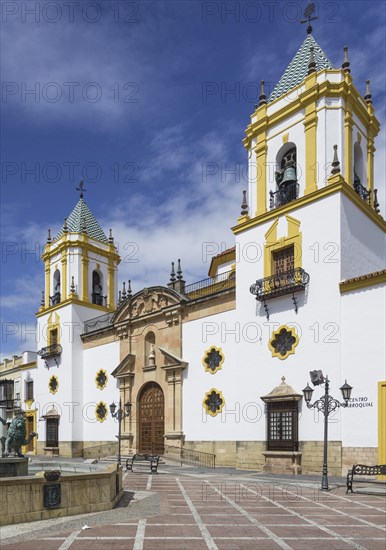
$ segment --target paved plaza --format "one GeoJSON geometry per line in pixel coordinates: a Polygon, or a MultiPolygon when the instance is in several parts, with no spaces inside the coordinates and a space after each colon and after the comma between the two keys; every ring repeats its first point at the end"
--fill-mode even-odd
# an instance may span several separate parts
{"type": "Polygon", "coordinates": [[[233,550],[246,549],[342,550],[349,549],[384,550],[386,533],[386,498],[380,494],[346,494],[343,480],[331,480],[332,491],[327,493],[319,490],[320,479],[303,476],[286,478],[226,469],[200,471],[194,468],[181,468],[164,465],[158,475],[151,476],[144,472],[130,473],[124,476],[125,495],[118,507],[113,511],[6,527],[2,529],[1,550],[15,549],[26,550],[97,550],[101,549],[168,550],[233,550]]]}

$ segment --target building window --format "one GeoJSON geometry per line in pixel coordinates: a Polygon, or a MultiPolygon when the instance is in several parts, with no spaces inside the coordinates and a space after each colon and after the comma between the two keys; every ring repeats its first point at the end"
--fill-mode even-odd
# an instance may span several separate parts
{"type": "Polygon", "coordinates": [[[57,304],[60,303],[61,299],[61,281],[60,272],[57,268],[54,273],[53,280],[53,286],[54,292],[53,296],[50,296],[50,305],[52,306],[57,304]]]}
{"type": "Polygon", "coordinates": [[[92,303],[98,305],[102,305],[102,306],[106,305],[105,302],[105,298],[102,294],[103,287],[102,284],[102,277],[100,273],[96,270],[94,270],[92,274],[92,303]]]}
{"type": "Polygon", "coordinates": [[[103,369],[101,369],[97,372],[95,380],[97,388],[101,390],[105,388],[107,384],[108,380],[108,376],[106,371],[103,369]]]}
{"type": "Polygon", "coordinates": [[[275,172],[276,188],[275,192],[270,191],[270,209],[277,208],[298,198],[299,186],[297,180],[296,148],[293,144],[287,144],[286,147],[291,147],[283,154],[278,153],[278,162],[279,170],[275,172]]]}
{"type": "Polygon", "coordinates": [[[275,331],[274,331],[268,345],[272,353],[272,357],[277,357],[283,360],[287,358],[290,354],[294,354],[296,346],[298,345],[299,339],[294,327],[281,326],[275,331]]]}
{"type": "Polygon", "coordinates": [[[59,383],[58,379],[54,374],[49,380],[49,385],[48,383],[50,393],[53,394],[54,394],[58,391],[59,383]]]}
{"type": "Polygon", "coordinates": [[[298,451],[299,446],[298,437],[298,405],[297,401],[292,401],[288,402],[273,402],[267,403],[267,451],[298,451]]]}
{"type": "Polygon", "coordinates": [[[58,329],[54,329],[50,331],[50,345],[53,346],[57,346],[58,342],[58,329]]]}
{"type": "Polygon", "coordinates": [[[96,406],[95,414],[98,421],[103,423],[106,419],[108,415],[108,410],[106,402],[100,401],[96,406]]]}
{"type": "Polygon", "coordinates": [[[47,417],[46,420],[46,447],[58,447],[58,437],[59,419],[57,418],[51,418],[47,417]]]}
{"type": "Polygon", "coordinates": [[[217,371],[221,369],[224,361],[224,355],[221,348],[218,348],[212,345],[205,353],[204,357],[202,361],[204,367],[206,372],[213,374],[217,372],[217,371]]]}
{"type": "Polygon", "coordinates": [[[295,266],[295,262],[294,245],[285,248],[274,252],[273,253],[273,275],[282,275],[290,271],[293,271],[295,266]]]}
{"type": "Polygon", "coordinates": [[[155,345],[156,341],[154,332],[151,331],[146,334],[145,339],[145,351],[144,349],[145,355],[145,361],[144,365],[145,367],[150,366],[155,366],[155,345]]]}
{"type": "Polygon", "coordinates": [[[223,397],[222,392],[213,388],[208,392],[206,393],[203,402],[203,406],[207,413],[211,416],[217,416],[222,410],[225,404],[225,401],[223,397]]]}
{"type": "Polygon", "coordinates": [[[28,380],[30,381],[26,381],[25,386],[25,399],[28,400],[33,400],[34,398],[33,384],[33,380],[28,380]]]}

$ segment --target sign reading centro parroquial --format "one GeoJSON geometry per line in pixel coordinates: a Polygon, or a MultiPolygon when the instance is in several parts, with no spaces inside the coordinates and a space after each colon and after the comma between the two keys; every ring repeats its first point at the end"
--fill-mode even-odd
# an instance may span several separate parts
{"type": "Polygon", "coordinates": [[[373,407],[373,402],[369,401],[368,397],[364,396],[359,396],[361,397],[354,397],[349,400],[348,408],[349,407],[361,408],[368,407],[373,407]]]}

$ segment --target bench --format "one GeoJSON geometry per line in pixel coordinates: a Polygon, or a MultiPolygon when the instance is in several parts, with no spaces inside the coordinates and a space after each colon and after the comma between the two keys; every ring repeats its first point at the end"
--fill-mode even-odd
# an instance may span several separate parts
{"type": "Polygon", "coordinates": [[[133,472],[133,468],[134,462],[140,464],[145,465],[149,464],[150,468],[150,474],[158,473],[157,468],[158,470],[158,465],[160,456],[145,454],[135,454],[126,460],[126,472],[129,471],[133,472]]]}
{"type": "Polygon", "coordinates": [[[358,464],[359,465],[353,465],[352,470],[349,470],[347,475],[346,486],[347,486],[346,495],[349,491],[353,494],[353,483],[366,483],[377,484],[382,486],[386,486],[386,481],[379,480],[363,479],[358,479],[358,476],[371,476],[386,475],[386,465],[380,465],[370,466],[358,464]]]}

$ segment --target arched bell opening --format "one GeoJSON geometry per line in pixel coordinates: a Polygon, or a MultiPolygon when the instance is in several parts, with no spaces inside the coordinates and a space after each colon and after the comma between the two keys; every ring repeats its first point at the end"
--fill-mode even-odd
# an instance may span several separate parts
{"type": "Polygon", "coordinates": [[[276,189],[274,192],[270,190],[270,208],[276,208],[298,198],[299,188],[297,173],[297,151],[295,143],[287,143],[281,147],[276,156],[276,168],[275,175],[276,189]]]}
{"type": "Polygon", "coordinates": [[[53,276],[53,286],[54,292],[53,296],[50,296],[50,305],[52,306],[57,304],[60,303],[61,299],[61,275],[59,269],[56,269],[53,276]]]}
{"type": "Polygon", "coordinates": [[[92,271],[92,303],[98,305],[105,305],[105,298],[103,295],[103,275],[97,270],[92,271]]]}

